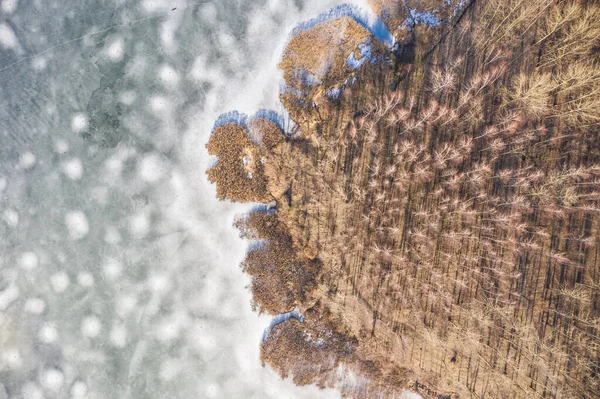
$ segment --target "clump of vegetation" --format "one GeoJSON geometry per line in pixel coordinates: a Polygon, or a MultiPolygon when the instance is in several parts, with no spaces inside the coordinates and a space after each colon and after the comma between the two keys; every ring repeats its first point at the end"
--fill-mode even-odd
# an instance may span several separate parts
{"type": "Polygon", "coordinates": [[[259,244],[249,252],[242,265],[244,271],[252,276],[251,290],[253,295],[254,302],[260,310],[273,314],[285,313],[296,305],[303,303],[306,298],[306,294],[311,292],[315,285],[315,277],[320,267],[316,259],[310,260],[298,255],[293,246],[292,240],[284,225],[279,220],[276,214],[259,211],[253,213],[242,219],[238,220],[236,224],[244,233],[245,238],[256,240],[259,244]]]}
{"type": "Polygon", "coordinates": [[[231,198],[245,202],[265,202],[270,198],[267,189],[267,181],[264,174],[264,156],[272,144],[272,128],[268,121],[258,121],[254,124],[259,128],[264,125],[265,144],[261,146],[262,142],[252,141],[247,127],[233,122],[227,123],[214,129],[207,147],[209,153],[218,157],[215,165],[208,169],[207,174],[211,182],[217,182],[217,195],[219,199],[231,198]]]}
{"type": "MultiPolygon", "coordinates": [[[[294,67],[303,65],[301,48],[310,53],[310,41],[293,41],[295,58],[281,62],[288,86],[297,87],[293,98],[284,90],[282,100],[299,126],[295,135],[286,136],[270,125],[264,142],[250,140],[264,128],[247,129],[234,124],[216,130],[207,147],[220,158],[216,168],[208,171],[221,197],[241,201],[277,201],[277,214],[252,214],[240,226],[245,233],[269,243],[250,252],[242,267],[252,275],[255,305],[265,312],[280,313],[297,306],[307,314],[304,324],[294,320],[277,325],[260,349],[264,360],[283,376],[292,374],[296,383],[340,387],[345,397],[393,397],[406,387],[427,397],[594,398],[600,390],[600,57],[600,6],[579,1],[496,0],[487,2],[461,2],[462,8],[449,10],[455,3],[431,2],[434,12],[445,15],[439,26],[418,28],[408,43],[404,30],[393,30],[402,46],[412,46],[410,58],[382,47],[373,48],[373,57],[380,60],[353,70],[336,69],[335,85],[344,80],[342,71],[354,79],[335,97],[321,95],[330,89],[327,77],[308,91],[296,86],[294,67]],[[257,179],[249,189],[242,160],[244,151],[254,151],[263,161],[256,170],[257,179]]],[[[388,24],[415,18],[407,1],[402,8],[374,1],[388,24]]],[[[345,42],[327,44],[352,52],[345,42]]],[[[362,36],[351,47],[365,42],[362,36]]]]}

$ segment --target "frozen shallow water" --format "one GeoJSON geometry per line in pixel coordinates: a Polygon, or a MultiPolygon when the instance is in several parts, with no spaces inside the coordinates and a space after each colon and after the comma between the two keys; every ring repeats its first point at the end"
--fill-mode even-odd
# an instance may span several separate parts
{"type": "Polygon", "coordinates": [[[252,207],[218,202],[203,172],[210,161],[203,147],[218,114],[235,109],[251,114],[259,108],[277,108],[277,61],[289,33],[296,24],[327,10],[340,1],[224,0],[214,1],[148,0],[137,2],[95,0],[0,0],[0,398],[314,398],[339,397],[335,391],[296,387],[260,365],[258,350],[260,339],[271,318],[251,312],[247,277],[238,269],[247,245],[231,225],[235,215],[252,207]]]}

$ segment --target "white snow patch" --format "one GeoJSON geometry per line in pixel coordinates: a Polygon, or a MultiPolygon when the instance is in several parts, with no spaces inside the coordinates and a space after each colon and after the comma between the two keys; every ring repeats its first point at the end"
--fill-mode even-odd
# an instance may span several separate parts
{"type": "Polygon", "coordinates": [[[3,348],[3,350],[0,354],[1,360],[0,364],[6,364],[9,368],[13,369],[17,369],[21,367],[23,362],[20,352],[14,348],[3,348]]]}
{"type": "Polygon", "coordinates": [[[118,62],[122,60],[124,55],[124,46],[125,44],[123,38],[119,37],[111,39],[107,45],[104,50],[107,57],[113,62],[118,62]]]}
{"type": "Polygon", "coordinates": [[[104,275],[108,280],[113,281],[117,279],[121,276],[122,272],[122,263],[118,260],[113,258],[109,258],[104,262],[103,269],[104,275]]]}
{"type": "Polygon", "coordinates": [[[62,163],[62,170],[64,174],[72,180],[78,180],[82,177],[83,173],[83,164],[79,158],[73,158],[69,160],[62,163]]]}
{"type": "Polygon", "coordinates": [[[170,65],[164,64],[159,69],[158,75],[160,80],[165,86],[173,88],[179,83],[180,78],[178,72],[172,67],[170,65]]]}
{"type": "Polygon", "coordinates": [[[180,372],[183,368],[183,365],[181,361],[177,359],[170,358],[163,361],[160,367],[159,376],[163,381],[172,381],[180,372]]]}
{"type": "Polygon", "coordinates": [[[157,326],[155,331],[156,337],[159,341],[164,342],[171,341],[179,336],[180,328],[180,324],[173,320],[164,320],[157,326]]]}
{"type": "Polygon", "coordinates": [[[185,7],[185,3],[181,1],[165,0],[145,0],[142,2],[142,6],[146,12],[165,12],[169,11],[173,8],[177,7],[182,8],[180,7],[185,7]]]}
{"type": "Polygon", "coordinates": [[[129,294],[125,295],[117,296],[116,305],[116,311],[119,316],[123,318],[132,312],[135,308],[137,304],[137,299],[134,295],[129,294]]]}
{"type": "Polygon", "coordinates": [[[29,169],[34,166],[36,162],[36,158],[34,154],[30,152],[26,152],[21,155],[21,156],[19,160],[19,166],[24,169],[29,169]]]}
{"type": "Polygon", "coordinates": [[[126,105],[130,105],[134,102],[137,97],[137,95],[135,91],[126,91],[119,94],[119,101],[124,104],[126,105]]]}
{"type": "Polygon", "coordinates": [[[160,32],[160,37],[162,46],[164,51],[168,54],[173,54],[177,52],[178,46],[174,39],[178,24],[177,18],[172,18],[167,20],[161,25],[160,32]]]}
{"type": "Polygon", "coordinates": [[[12,209],[6,209],[3,213],[3,219],[6,224],[11,227],[15,227],[18,225],[19,221],[19,214],[15,211],[12,209]]]}
{"type": "Polygon", "coordinates": [[[141,161],[138,167],[140,177],[145,181],[151,183],[155,182],[159,180],[163,177],[165,173],[167,168],[165,164],[158,154],[153,153],[144,157],[141,161]]]}
{"type": "Polygon", "coordinates": [[[110,340],[113,345],[117,347],[122,348],[126,345],[127,339],[127,331],[125,326],[121,325],[114,325],[111,330],[110,335],[110,340]]]}
{"type": "MultiPolygon", "coordinates": [[[[212,66],[209,66],[207,62],[207,57],[200,55],[194,61],[192,65],[189,70],[188,75],[189,79],[198,83],[207,82],[212,82],[218,84],[223,84],[226,78],[222,71],[212,66]]],[[[209,109],[211,107],[206,107],[209,109]]]]}
{"type": "Polygon", "coordinates": [[[214,383],[210,383],[205,386],[204,392],[206,397],[210,399],[214,399],[217,398],[222,397],[221,390],[220,386],[218,384],[214,383]]]}
{"type": "Polygon", "coordinates": [[[19,263],[21,268],[25,270],[30,271],[34,269],[38,266],[39,262],[38,256],[37,256],[35,252],[25,252],[20,256],[19,263]]]}
{"type": "Polygon", "coordinates": [[[88,272],[80,272],[77,278],[78,284],[82,286],[87,288],[91,287],[94,283],[94,279],[92,274],[88,272]]]}
{"type": "Polygon", "coordinates": [[[151,97],[149,102],[150,106],[150,110],[154,112],[162,112],[166,111],[170,108],[170,104],[171,105],[169,100],[163,96],[156,95],[151,97]]]}
{"type": "Polygon", "coordinates": [[[3,12],[7,14],[12,14],[16,9],[18,4],[18,0],[3,0],[1,6],[3,12]]]}
{"type": "Polygon", "coordinates": [[[218,340],[215,333],[209,330],[206,325],[202,322],[196,322],[189,334],[193,337],[190,339],[192,347],[204,356],[209,356],[216,351],[217,348],[216,343],[218,340]]]}
{"type": "Polygon", "coordinates": [[[64,381],[64,376],[62,372],[57,369],[54,368],[46,370],[42,374],[41,379],[41,383],[43,387],[55,393],[59,391],[63,385],[64,381]]]}
{"type": "Polygon", "coordinates": [[[29,298],[26,302],[24,306],[24,310],[29,313],[38,315],[42,313],[45,309],[46,305],[44,301],[42,299],[33,297],[35,298],[29,298]]]}
{"type": "Polygon", "coordinates": [[[13,283],[0,292],[0,310],[4,310],[8,308],[8,306],[18,298],[20,294],[19,288],[13,283]]]}
{"type": "Polygon", "coordinates": [[[106,171],[106,178],[108,183],[114,184],[115,180],[117,180],[121,175],[123,167],[123,160],[116,158],[112,157],[105,161],[104,167],[106,171]]]}
{"type": "Polygon", "coordinates": [[[168,276],[164,274],[155,274],[148,279],[148,285],[151,290],[158,293],[166,292],[170,287],[170,282],[168,276]]]}
{"type": "Polygon", "coordinates": [[[129,230],[133,237],[138,239],[145,237],[148,233],[150,226],[150,222],[147,216],[143,213],[139,213],[129,218],[129,230]]]}
{"type": "Polygon", "coordinates": [[[81,239],[85,237],[89,232],[89,224],[86,216],[83,212],[79,211],[74,211],[68,213],[65,217],[65,222],[70,235],[71,239],[76,241],[81,239]]]}
{"type": "Polygon", "coordinates": [[[50,282],[53,289],[56,293],[62,293],[68,288],[70,284],[70,280],[68,275],[65,271],[61,271],[54,274],[50,277],[50,282]]]}
{"type": "Polygon", "coordinates": [[[31,381],[24,384],[21,390],[21,392],[23,399],[44,399],[44,396],[42,391],[38,386],[38,385],[31,381]]]}
{"type": "Polygon", "coordinates": [[[15,50],[19,48],[19,44],[15,34],[11,27],[5,23],[0,23],[0,46],[7,50],[15,50]]]}
{"type": "Polygon", "coordinates": [[[116,244],[120,242],[121,240],[121,236],[118,229],[112,226],[108,226],[105,231],[105,234],[104,239],[106,243],[111,244],[116,244]]]}
{"type": "Polygon", "coordinates": [[[97,337],[101,331],[102,325],[99,319],[95,316],[89,316],[84,318],[81,324],[81,331],[84,336],[92,338],[97,337]]]}
{"type": "Polygon", "coordinates": [[[84,382],[80,381],[75,381],[77,382],[74,382],[71,388],[71,398],[74,399],[84,399],[87,395],[88,391],[87,386],[84,382]]]}
{"type": "Polygon", "coordinates": [[[31,64],[32,68],[37,71],[41,71],[45,69],[46,69],[48,61],[46,57],[42,56],[37,56],[32,59],[31,64]]]}
{"type": "Polygon", "coordinates": [[[202,19],[204,19],[205,22],[209,22],[214,23],[217,19],[218,13],[214,3],[210,2],[203,5],[200,10],[199,14],[202,19]]]}
{"type": "Polygon", "coordinates": [[[39,332],[39,338],[42,342],[46,343],[50,343],[54,342],[57,338],[58,337],[58,333],[54,323],[45,323],[42,327],[39,332]]]}
{"type": "Polygon", "coordinates": [[[55,142],[54,148],[57,153],[62,154],[66,153],[69,149],[69,145],[65,140],[59,139],[55,142]]]}
{"type": "Polygon", "coordinates": [[[79,133],[85,131],[88,127],[88,117],[86,114],[82,113],[77,113],[72,117],[71,122],[71,128],[74,133],[79,133]]]}

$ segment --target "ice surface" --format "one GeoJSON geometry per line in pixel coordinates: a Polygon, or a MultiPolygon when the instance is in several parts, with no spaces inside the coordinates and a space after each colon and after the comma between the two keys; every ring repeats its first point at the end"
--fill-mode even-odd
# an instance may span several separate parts
{"type": "Polygon", "coordinates": [[[155,398],[314,398],[339,397],[337,391],[295,386],[259,363],[259,343],[271,317],[251,312],[248,279],[238,267],[249,245],[232,226],[235,215],[253,208],[215,200],[215,187],[207,182],[204,172],[210,161],[204,146],[219,114],[234,109],[252,116],[261,108],[278,111],[258,113],[285,126],[287,122],[277,101],[281,74],[276,65],[292,28],[342,2],[317,0],[131,1],[65,0],[60,2],[1,0],[0,14],[0,254],[0,398],[148,399],[155,398]]]}

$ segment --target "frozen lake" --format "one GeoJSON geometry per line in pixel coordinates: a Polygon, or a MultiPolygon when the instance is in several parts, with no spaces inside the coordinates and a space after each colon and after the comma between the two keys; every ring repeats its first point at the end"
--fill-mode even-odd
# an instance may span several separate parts
{"type": "Polygon", "coordinates": [[[217,202],[214,187],[207,183],[204,172],[209,161],[204,146],[218,114],[235,109],[251,114],[259,108],[277,108],[278,80],[277,62],[288,34],[299,22],[315,17],[341,1],[305,0],[221,0],[217,1],[147,0],[141,2],[77,0],[53,1],[29,0],[0,0],[0,398],[322,398],[339,396],[336,391],[296,387],[259,363],[259,342],[272,318],[251,312],[247,278],[238,267],[247,247],[231,224],[235,215],[252,207],[217,202]]]}

